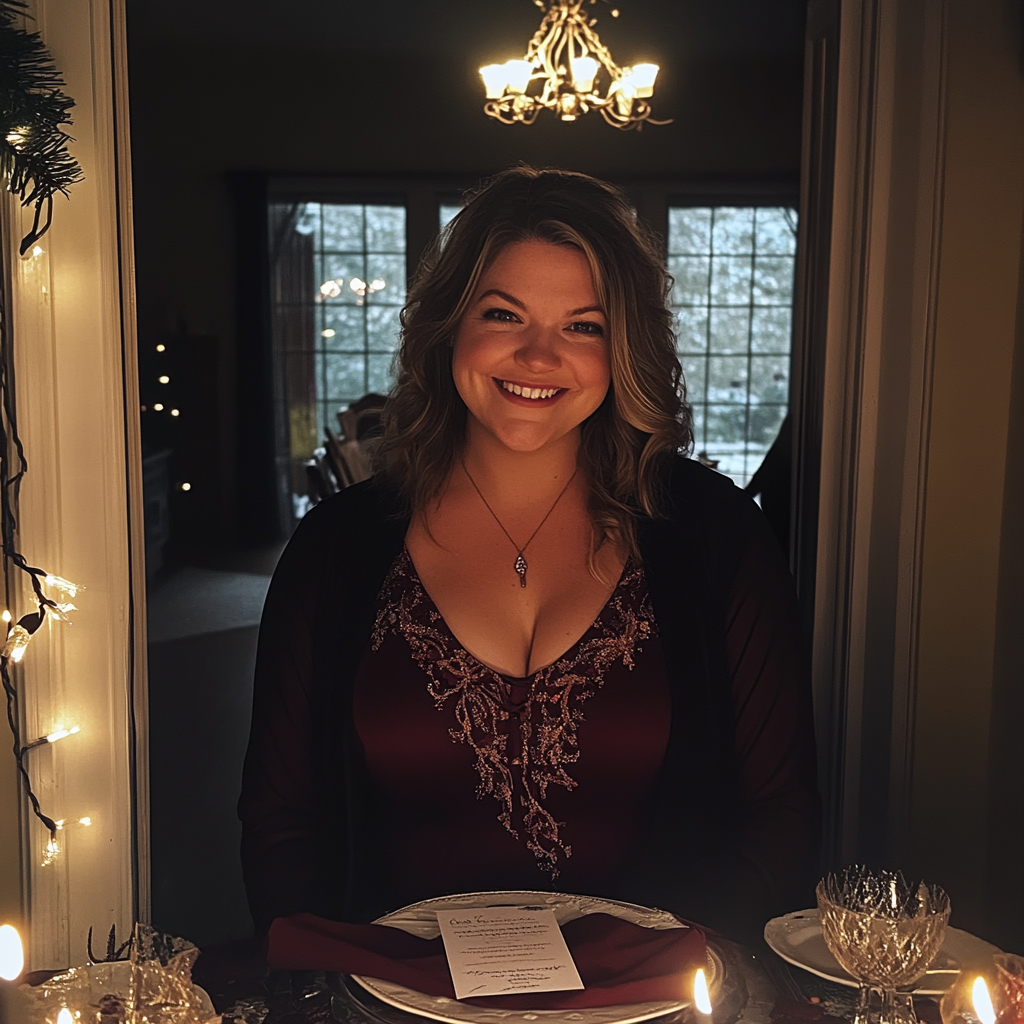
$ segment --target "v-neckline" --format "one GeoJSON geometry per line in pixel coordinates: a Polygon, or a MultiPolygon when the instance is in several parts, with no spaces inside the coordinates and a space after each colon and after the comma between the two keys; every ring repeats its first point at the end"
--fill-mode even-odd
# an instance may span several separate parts
{"type": "Polygon", "coordinates": [[[627,557],[615,586],[593,619],[580,636],[561,653],[547,664],[524,676],[507,675],[485,662],[471,651],[459,638],[440,611],[423,582],[407,545],[403,544],[399,558],[405,559],[408,564],[408,574],[423,595],[430,609],[453,642],[473,661],[480,667],[493,674],[501,681],[511,684],[530,684],[539,674],[547,671],[562,661],[579,647],[590,632],[599,626],[607,610],[619,592],[635,565],[635,561],[632,555],[627,557]]]}

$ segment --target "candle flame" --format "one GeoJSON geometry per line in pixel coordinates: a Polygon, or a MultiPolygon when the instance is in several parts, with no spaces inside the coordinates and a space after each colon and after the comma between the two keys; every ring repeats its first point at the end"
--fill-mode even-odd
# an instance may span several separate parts
{"type": "Polygon", "coordinates": [[[57,1017],[56,1024],[74,1024],[74,1019],[70,1010],[66,1007],[62,1007],[57,1017]]]}
{"type": "Polygon", "coordinates": [[[972,1002],[975,1013],[981,1024],[995,1024],[996,1015],[985,980],[982,976],[978,976],[973,983],[972,992],[972,1002]]]}
{"type": "MultiPolygon", "coordinates": [[[[700,967],[696,972],[694,980],[694,1003],[698,1012],[704,1015],[710,1015],[712,1010],[707,983],[704,970],[700,967]]],[[[984,1024],[991,1024],[991,1022],[984,1022],[984,1024]]]]}
{"type": "Polygon", "coordinates": [[[24,967],[24,957],[22,943],[17,930],[13,926],[7,924],[0,926],[0,978],[6,981],[13,981],[21,975],[24,967]]]}

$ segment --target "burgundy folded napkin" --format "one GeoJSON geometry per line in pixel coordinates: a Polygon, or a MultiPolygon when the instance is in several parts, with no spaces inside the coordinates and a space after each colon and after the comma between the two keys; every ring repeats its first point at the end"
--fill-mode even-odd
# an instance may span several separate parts
{"type": "MultiPolygon", "coordinates": [[[[696,926],[664,930],[649,929],[599,912],[563,924],[562,932],[586,989],[577,991],[481,997],[463,1001],[483,1006],[522,1009],[582,1008],[659,1000],[687,1000],[691,995],[693,970],[706,965],[705,934],[696,926]]],[[[271,969],[322,970],[361,975],[395,982],[428,995],[455,998],[442,939],[425,940],[390,926],[346,924],[304,913],[274,920],[270,930],[267,959],[271,969]]]]}

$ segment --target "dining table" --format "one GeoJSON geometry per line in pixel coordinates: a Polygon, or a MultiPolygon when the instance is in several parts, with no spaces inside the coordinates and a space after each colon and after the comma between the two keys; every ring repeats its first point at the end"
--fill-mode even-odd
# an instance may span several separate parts
{"type": "MultiPolygon", "coordinates": [[[[268,970],[263,945],[255,939],[205,948],[193,969],[193,981],[207,991],[225,1024],[236,1021],[240,1024],[424,1024],[424,1019],[379,1000],[345,974],[322,971],[268,970]]],[[[764,943],[741,944],[711,933],[706,940],[725,969],[709,1024],[847,1024],[852,1020],[858,991],[788,964],[764,943]]],[[[941,1024],[937,1001],[932,997],[914,998],[914,1006],[921,1024],[941,1024]]],[[[651,1024],[692,1024],[694,1013],[690,1007],[658,1018],[651,1024]]],[[[508,1024],[535,1024],[537,1014],[508,1013],[508,1024]]]]}

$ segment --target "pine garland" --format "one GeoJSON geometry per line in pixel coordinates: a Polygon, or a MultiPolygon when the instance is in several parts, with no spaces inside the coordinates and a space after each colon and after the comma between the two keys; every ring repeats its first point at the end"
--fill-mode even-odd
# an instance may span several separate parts
{"type": "Polygon", "coordinates": [[[66,148],[73,139],[60,127],[72,123],[68,112],[75,102],[60,89],[65,84],[39,34],[16,27],[17,21],[26,15],[27,4],[22,0],[0,0],[0,177],[25,206],[35,205],[35,213],[32,228],[19,245],[22,256],[48,230],[52,217],[53,197],[58,191],[67,197],[69,188],[83,178],[82,169],[66,148]],[[39,223],[45,209],[45,223],[39,223]]]}

